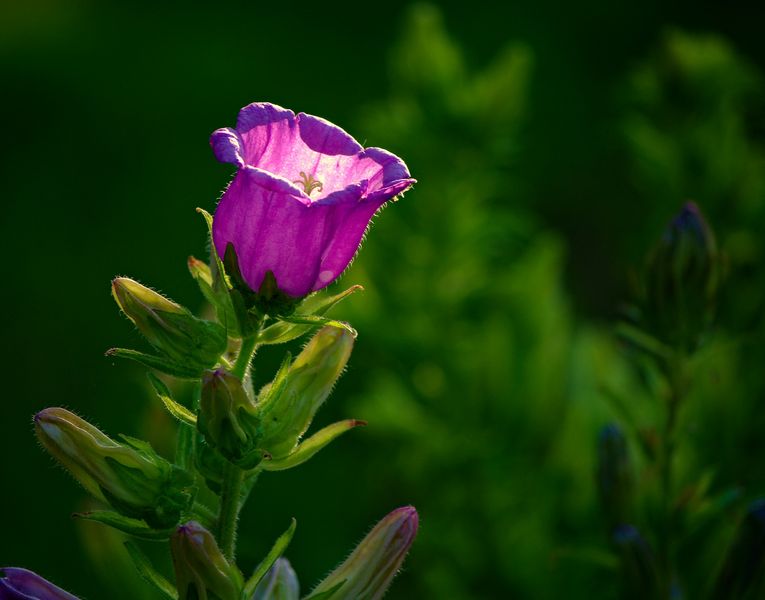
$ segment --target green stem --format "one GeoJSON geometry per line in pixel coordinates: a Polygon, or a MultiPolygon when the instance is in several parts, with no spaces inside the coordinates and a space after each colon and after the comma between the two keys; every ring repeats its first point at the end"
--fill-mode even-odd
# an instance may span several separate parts
{"type": "Polygon", "coordinates": [[[667,410],[662,437],[662,448],[660,464],[660,477],[662,512],[662,520],[659,538],[658,556],[663,582],[663,597],[671,598],[672,581],[674,569],[672,551],[675,525],[674,520],[673,495],[673,462],[676,445],[676,430],[679,410],[686,391],[684,378],[685,360],[680,354],[668,362],[667,372],[670,385],[670,393],[667,404],[667,410]]]}
{"type": "Polygon", "coordinates": [[[243,338],[240,350],[231,373],[239,379],[244,379],[251,361],[255,353],[257,336],[251,336],[249,337],[243,338]]]}
{"type": "Polygon", "coordinates": [[[218,543],[223,553],[229,561],[233,562],[235,557],[237,524],[240,507],[240,500],[242,484],[244,479],[244,471],[232,463],[227,463],[222,486],[220,511],[218,519],[218,543]]]}

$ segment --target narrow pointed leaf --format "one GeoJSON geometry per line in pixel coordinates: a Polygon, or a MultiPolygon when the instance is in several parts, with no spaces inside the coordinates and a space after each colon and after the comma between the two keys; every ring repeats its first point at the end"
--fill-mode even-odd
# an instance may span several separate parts
{"type": "Polygon", "coordinates": [[[251,598],[261,580],[268,572],[276,561],[282,554],[289,544],[294,534],[296,527],[296,520],[293,518],[289,527],[276,541],[265,558],[256,568],[252,575],[247,582],[244,589],[244,598],[251,598]]]}
{"type": "Polygon", "coordinates": [[[197,421],[196,417],[191,411],[174,400],[171,395],[170,391],[163,381],[162,381],[152,373],[148,373],[148,377],[156,393],[170,414],[182,422],[195,427],[197,421]]]}
{"type": "Polygon", "coordinates": [[[147,367],[178,378],[185,379],[196,379],[201,376],[201,370],[187,367],[173,362],[163,358],[128,349],[120,348],[112,348],[106,352],[106,356],[111,356],[133,360],[147,367]]]}
{"type": "Polygon", "coordinates": [[[140,549],[137,545],[127,540],[124,544],[141,577],[161,592],[164,597],[173,600],[178,600],[178,594],[175,588],[169,581],[156,571],[146,555],[140,549]]]}
{"type": "MultiPolygon", "coordinates": [[[[258,342],[262,344],[279,344],[291,341],[309,332],[315,327],[323,323],[298,323],[282,319],[262,330],[259,335],[258,342]]],[[[336,295],[331,296],[318,292],[306,298],[296,309],[299,315],[310,316],[322,316],[334,306],[357,291],[363,291],[362,285],[355,285],[336,295]]]]}
{"type": "Polygon", "coordinates": [[[355,329],[345,322],[318,315],[293,314],[288,316],[280,316],[279,319],[292,324],[301,325],[306,325],[311,327],[328,326],[344,329],[353,335],[354,338],[357,337],[357,333],[355,329]]]}
{"type": "Polygon", "coordinates": [[[144,521],[123,516],[113,511],[103,510],[94,511],[79,513],[74,513],[72,517],[98,522],[106,525],[137,538],[149,541],[161,541],[168,540],[175,528],[163,529],[156,529],[147,527],[144,521]]]}
{"type": "Polygon", "coordinates": [[[343,580],[328,590],[314,594],[304,598],[303,600],[330,600],[343,586],[347,581],[343,580]]]}
{"type": "Polygon", "coordinates": [[[289,469],[297,466],[307,461],[320,450],[340,435],[358,426],[362,426],[367,425],[365,421],[353,419],[349,419],[332,424],[322,429],[304,441],[297,447],[293,453],[282,459],[276,460],[264,461],[262,464],[263,469],[267,471],[277,471],[289,469]]]}

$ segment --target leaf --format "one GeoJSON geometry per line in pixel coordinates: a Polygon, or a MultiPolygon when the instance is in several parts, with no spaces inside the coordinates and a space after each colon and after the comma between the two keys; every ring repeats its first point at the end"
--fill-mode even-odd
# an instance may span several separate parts
{"type": "Polygon", "coordinates": [[[170,414],[182,422],[194,427],[196,427],[197,419],[195,415],[188,409],[177,402],[172,397],[170,391],[163,381],[151,372],[147,374],[154,390],[170,414]]]}
{"type": "Polygon", "coordinates": [[[245,585],[243,597],[248,598],[252,597],[260,581],[268,572],[276,561],[282,554],[289,544],[294,534],[296,527],[296,520],[293,518],[289,527],[276,541],[263,561],[257,567],[245,585]]]}
{"type": "Polygon", "coordinates": [[[315,594],[309,596],[304,598],[303,600],[328,600],[345,584],[346,580],[343,580],[328,590],[315,594]]]}
{"type": "Polygon", "coordinates": [[[307,325],[311,328],[322,326],[329,326],[344,329],[350,333],[354,338],[357,337],[357,333],[355,329],[345,322],[332,319],[317,315],[292,314],[288,316],[280,316],[279,319],[295,325],[307,325]]]}
{"type": "MultiPolygon", "coordinates": [[[[321,323],[297,323],[282,319],[260,331],[257,343],[264,344],[276,344],[285,343],[297,338],[310,331],[321,323]]],[[[355,285],[336,295],[330,296],[322,292],[315,293],[307,297],[297,306],[296,311],[302,316],[320,316],[324,314],[337,304],[357,291],[363,291],[363,286],[355,285]]]]}
{"type": "Polygon", "coordinates": [[[169,539],[175,528],[163,529],[155,529],[148,527],[143,521],[123,516],[113,511],[103,510],[97,510],[83,513],[74,513],[72,517],[98,522],[140,539],[151,541],[163,541],[169,539]]]}
{"type": "Polygon", "coordinates": [[[173,362],[167,359],[124,348],[113,348],[106,351],[106,356],[111,356],[133,360],[145,366],[175,377],[183,379],[198,379],[201,375],[201,369],[193,369],[173,362]]]}
{"type": "Polygon", "coordinates": [[[152,585],[163,594],[164,597],[173,600],[178,600],[178,595],[177,590],[169,581],[156,571],[146,555],[140,549],[136,544],[127,540],[124,544],[140,575],[143,579],[152,585]]]}
{"type": "Polygon", "coordinates": [[[262,463],[262,468],[267,471],[277,471],[289,469],[300,465],[308,460],[320,450],[340,435],[358,426],[365,426],[366,422],[361,420],[349,419],[332,424],[322,429],[301,443],[291,454],[284,458],[276,460],[267,460],[262,463]]]}

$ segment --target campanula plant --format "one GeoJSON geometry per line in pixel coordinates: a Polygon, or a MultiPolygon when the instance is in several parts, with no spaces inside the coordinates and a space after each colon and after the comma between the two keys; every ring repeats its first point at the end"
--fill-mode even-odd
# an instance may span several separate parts
{"type": "MultiPolygon", "coordinates": [[[[157,569],[133,540],[124,544],[140,575],[166,598],[185,600],[300,599],[299,579],[283,554],[297,528],[294,520],[260,564],[239,566],[236,561],[237,517],[260,473],[296,468],[342,434],[366,423],[355,419],[344,420],[307,435],[314,417],[341,375],[352,353],[356,332],[349,324],[324,316],[330,308],[360,289],[359,285],[333,296],[320,291],[338,278],[352,260],[375,213],[415,184],[404,162],[379,147],[365,149],[340,128],[320,118],[257,102],[241,110],[235,129],[218,129],[210,139],[216,158],[236,165],[236,173],[212,216],[201,208],[212,238],[210,263],[190,258],[187,266],[213,308],[217,317],[208,321],[133,279],[118,277],[112,283],[112,293],[120,309],[147,339],[151,352],[114,347],[107,355],[132,359],[147,367],[156,396],[179,423],[174,461],[159,455],[147,442],[123,434],[114,439],[66,408],[45,408],[34,417],[35,432],[42,445],[102,507],[78,516],[118,530],[138,540],[164,541],[169,545],[174,571],[174,583],[157,569]],[[258,346],[287,342],[311,334],[309,341],[295,359],[288,352],[271,382],[256,390],[249,370],[258,346]],[[171,379],[192,380],[196,391],[191,403],[174,398],[171,379]]],[[[316,600],[378,599],[385,593],[414,540],[418,526],[417,510],[409,506],[397,509],[379,522],[346,560],[304,597],[316,600]]],[[[0,578],[0,599],[77,600],[74,596],[33,573],[19,568],[6,568],[0,578]]]]}

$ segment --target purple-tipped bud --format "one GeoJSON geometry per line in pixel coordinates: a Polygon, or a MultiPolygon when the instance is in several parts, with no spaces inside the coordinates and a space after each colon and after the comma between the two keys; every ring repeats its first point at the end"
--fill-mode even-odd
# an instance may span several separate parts
{"type": "Polygon", "coordinates": [[[117,442],[86,421],[63,408],[46,408],[34,416],[36,436],[49,453],[93,496],[110,504],[115,510],[129,517],[143,519],[152,527],[165,528],[175,526],[193,499],[193,480],[191,476],[157,455],[148,443],[124,436],[124,443],[117,442]]]}
{"type": "Polygon", "coordinates": [[[198,428],[209,445],[219,451],[226,459],[244,469],[254,468],[263,458],[261,439],[261,421],[257,414],[255,405],[248,395],[240,379],[221,369],[204,373],[198,424],[198,428]]]}
{"type": "Polygon", "coordinates": [[[711,597],[715,599],[732,598],[760,598],[765,597],[765,499],[758,499],[749,506],[746,515],[739,528],[734,542],[729,551],[719,575],[714,593],[711,597]]]}
{"type": "Polygon", "coordinates": [[[300,590],[298,580],[294,570],[289,562],[286,558],[279,558],[260,582],[257,587],[252,598],[247,600],[299,600],[300,596],[300,590]]]}
{"type": "Polygon", "coordinates": [[[633,486],[633,473],[626,440],[619,427],[613,423],[604,427],[600,433],[598,443],[598,456],[597,479],[599,496],[610,528],[625,523],[629,520],[633,486]]]}
{"type": "Polygon", "coordinates": [[[0,600],[78,600],[77,597],[65,591],[31,571],[21,568],[7,567],[0,569],[0,600]]]}
{"type": "Polygon", "coordinates": [[[660,588],[658,571],[654,555],[650,547],[636,528],[630,525],[621,525],[614,530],[612,539],[621,559],[622,576],[621,580],[624,587],[625,597],[638,599],[657,598],[660,588]]]}
{"type": "Polygon", "coordinates": [[[242,591],[244,585],[242,575],[235,566],[228,562],[219,548],[212,534],[198,523],[191,521],[179,527],[171,538],[171,549],[179,600],[241,600],[242,591]]]}
{"type": "Polygon", "coordinates": [[[689,202],[669,224],[650,258],[646,278],[646,315],[655,335],[668,343],[688,349],[695,348],[700,338],[707,328],[712,317],[716,295],[720,280],[720,262],[714,235],[695,203],[689,202]]]}
{"type": "Polygon", "coordinates": [[[300,438],[309,427],[317,411],[329,395],[349,359],[354,343],[354,336],[347,330],[329,326],[321,329],[310,341],[290,366],[286,376],[264,387],[259,396],[258,413],[263,422],[263,447],[275,459],[286,457],[295,449],[300,438]]]}
{"type": "Polygon", "coordinates": [[[153,347],[172,361],[188,368],[201,370],[213,367],[227,348],[227,336],[224,328],[218,324],[197,318],[184,308],[152,290],[129,278],[119,277],[112,281],[112,294],[122,311],[136,326],[153,347]]]}
{"type": "Polygon", "coordinates": [[[329,591],[342,583],[337,592],[332,596],[333,600],[349,600],[363,598],[367,600],[377,600],[383,596],[394,578],[415,538],[418,528],[418,513],[414,507],[407,506],[395,510],[382,519],[360,543],[349,557],[316,587],[312,594],[329,591]]]}

